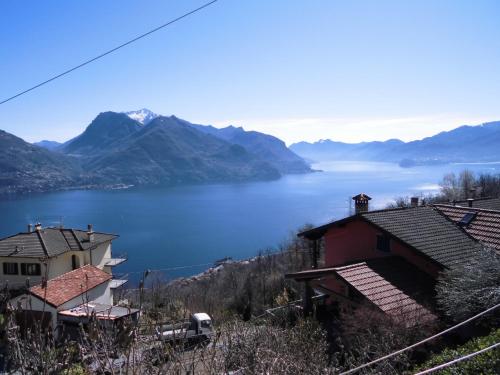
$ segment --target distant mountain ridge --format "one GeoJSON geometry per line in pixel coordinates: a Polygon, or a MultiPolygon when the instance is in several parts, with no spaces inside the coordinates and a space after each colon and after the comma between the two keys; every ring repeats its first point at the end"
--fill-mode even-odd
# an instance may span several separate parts
{"type": "Polygon", "coordinates": [[[19,138],[0,129],[0,193],[10,193],[52,190],[79,185],[83,183],[84,177],[79,165],[70,158],[60,155],[38,146],[30,144],[19,138]]]}
{"type": "Polygon", "coordinates": [[[43,140],[38,142],[32,143],[35,145],[49,150],[53,150],[56,149],[62,145],[63,144],[55,141],[43,140]]]}
{"type": "Polygon", "coordinates": [[[122,113],[104,112],[98,115],[87,127],[83,133],[62,144],[45,140],[33,145],[3,131],[0,152],[0,193],[24,191],[44,191],[65,188],[85,188],[142,185],[167,185],[191,183],[219,183],[276,179],[286,173],[307,173],[312,171],[307,163],[288,149],[282,141],[274,137],[256,132],[247,132],[241,128],[228,127],[219,131],[213,127],[194,124],[176,117],[159,116],[148,110],[122,113]],[[230,137],[231,129],[236,129],[230,137]]]}
{"type": "Polygon", "coordinates": [[[157,114],[148,109],[144,108],[141,109],[136,111],[133,111],[123,112],[132,119],[137,121],[143,125],[146,125],[154,119],[161,116],[157,114]]]}
{"type": "Polygon", "coordinates": [[[304,160],[289,149],[283,141],[273,136],[253,131],[246,131],[241,127],[229,126],[221,129],[210,126],[197,125],[191,124],[192,126],[201,131],[234,144],[240,145],[252,153],[258,156],[260,160],[268,162],[280,172],[284,174],[293,173],[302,173],[310,171],[310,167],[304,160]]]}
{"type": "Polygon", "coordinates": [[[405,142],[394,139],[383,142],[344,143],[327,140],[323,140],[313,143],[301,142],[290,145],[290,149],[300,156],[310,161],[344,160],[348,158],[352,160],[366,160],[395,162],[405,166],[458,162],[489,162],[500,161],[500,121],[495,121],[476,126],[464,125],[450,131],[443,132],[420,140],[405,142]]]}
{"type": "Polygon", "coordinates": [[[109,152],[109,146],[119,140],[137,132],[141,129],[141,125],[138,121],[131,119],[128,115],[121,113],[109,112],[105,112],[98,115],[91,123],[82,134],[64,143],[57,150],[69,155],[73,155],[79,157],[93,157],[99,154],[109,152]]]}

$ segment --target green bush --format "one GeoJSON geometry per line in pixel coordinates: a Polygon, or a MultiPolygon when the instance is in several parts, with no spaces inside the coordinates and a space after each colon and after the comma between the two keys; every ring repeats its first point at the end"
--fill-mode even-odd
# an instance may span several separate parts
{"type": "MultiPolygon", "coordinates": [[[[500,373],[500,349],[495,348],[472,358],[435,372],[435,374],[450,375],[461,374],[474,374],[495,375],[500,373]]],[[[465,344],[454,349],[444,349],[440,354],[435,354],[426,362],[413,371],[413,373],[434,367],[488,347],[496,343],[500,342],[500,328],[492,331],[489,335],[473,339],[469,341],[465,344]]]]}

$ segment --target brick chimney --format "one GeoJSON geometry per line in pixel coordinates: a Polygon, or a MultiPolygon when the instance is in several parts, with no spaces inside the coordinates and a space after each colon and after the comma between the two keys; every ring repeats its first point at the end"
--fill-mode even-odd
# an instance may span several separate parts
{"type": "Polygon", "coordinates": [[[351,198],[354,200],[355,204],[355,213],[358,214],[363,212],[367,212],[369,208],[369,202],[372,198],[367,195],[363,193],[361,193],[351,198]]]}
{"type": "Polygon", "coordinates": [[[467,199],[468,207],[473,207],[474,198],[473,200],[473,198],[469,198],[467,199]]]}
{"type": "Polygon", "coordinates": [[[417,207],[419,203],[419,198],[417,197],[411,197],[411,202],[410,200],[411,207],[417,207]]]}
{"type": "Polygon", "coordinates": [[[93,226],[92,224],[88,224],[87,237],[89,238],[87,238],[89,242],[93,242],[94,241],[94,237],[93,226]]]}

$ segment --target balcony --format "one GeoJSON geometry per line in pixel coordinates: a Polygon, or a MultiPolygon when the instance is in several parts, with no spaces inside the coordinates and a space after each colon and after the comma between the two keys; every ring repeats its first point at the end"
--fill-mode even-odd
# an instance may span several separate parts
{"type": "Polygon", "coordinates": [[[116,289],[122,286],[129,281],[125,277],[127,275],[123,275],[125,276],[121,278],[116,279],[112,279],[110,282],[110,288],[112,289],[116,289]]]}
{"type": "Polygon", "coordinates": [[[127,254],[121,254],[116,257],[108,258],[104,258],[104,266],[112,267],[117,266],[120,264],[124,263],[128,258],[127,259],[127,254]]]}

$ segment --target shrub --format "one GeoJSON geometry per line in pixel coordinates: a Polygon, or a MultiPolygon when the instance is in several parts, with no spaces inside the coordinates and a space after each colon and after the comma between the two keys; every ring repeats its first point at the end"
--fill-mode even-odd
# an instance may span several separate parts
{"type": "MultiPolygon", "coordinates": [[[[494,375],[500,373],[500,350],[497,348],[478,355],[472,358],[435,372],[435,374],[447,375],[462,374],[472,374],[494,375]]],[[[447,348],[440,353],[434,355],[422,365],[415,369],[413,373],[434,367],[471,353],[481,350],[494,344],[500,342],[500,329],[496,329],[486,336],[473,339],[469,341],[465,344],[454,349],[447,348]]]]}

